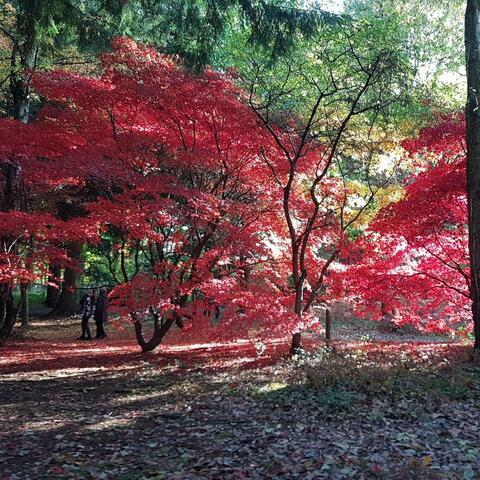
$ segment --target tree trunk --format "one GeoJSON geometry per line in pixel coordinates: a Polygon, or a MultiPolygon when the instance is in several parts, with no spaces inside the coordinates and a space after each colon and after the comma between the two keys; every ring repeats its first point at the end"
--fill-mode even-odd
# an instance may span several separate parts
{"type": "MultiPolygon", "coordinates": [[[[51,308],[55,308],[57,304],[59,298],[60,290],[59,288],[48,284],[47,289],[46,298],[45,302],[46,306],[51,308]]],[[[55,278],[59,278],[61,274],[61,268],[58,266],[50,266],[49,270],[50,274],[50,281],[52,281],[52,277],[55,278]]]]}
{"type": "Polygon", "coordinates": [[[290,354],[293,355],[297,353],[302,350],[303,346],[302,345],[301,332],[293,333],[291,345],[290,354]]]}
{"type": "Polygon", "coordinates": [[[327,343],[329,343],[332,337],[331,332],[332,322],[331,317],[331,313],[330,308],[327,307],[325,313],[325,339],[327,343]]]}
{"type": "Polygon", "coordinates": [[[150,340],[146,340],[143,333],[143,326],[141,321],[135,313],[130,313],[133,319],[137,342],[141,348],[143,353],[154,352],[158,347],[169,330],[177,321],[179,317],[175,313],[170,319],[163,319],[157,314],[154,315],[154,330],[150,340]]]}
{"type": "MultiPolygon", "coordinates": [[[[4,188],[0,195],[0,212],[17,211],[21,210],[23,199],[23,186],[21,174],[21,164],[15,159],[10,159],[10,162],[0,165],[0,173],[4,178],[4,188]]],[[[11,336],[16,319],[19,306],[15,306],[13,295],[14,281],[10,280],[0,284],[0,343],[2,344],[11,336]]],[[[0,247],[3,252],[9,251],[13,253],[16,251],[14,243],[14,239],[0,234],[0,247]]]]}
{"type": "MultiPolygon", "coordinates": [[[[14,43],[11,58],[10,81],[10,91],[12,98],[13,118],[27,124],[30,117],[30,97],[29,93],[30,75],[28,71],[35,67],[37,53],[36,30],[33,17],[27,31],[28,35],[23,44],[14,43]]],[[[22,210],[22,204],[24,200],[23,184],[21,172],[21,165],[17,158],[11,158],[6,162],[0,165],[0,172],[4,177],[5,186],[0,197],[0,211],[17,211],[22,210]]],[[[18,312],[18,305],[15,307],[13,296],[13,281],[0,284],[0,343],[2,344],[11,336],[18,312]]],[[[13,240],[0,235],[0,242],[5,252],[5,246],[9,251],[13,240]]]]}
{"type": "MultiPolygon", "coordinates": [[[[303,308],[302,310],[303,304],[303,281],[300,287],[296,287],[295,308],[295,313],[300,321],[302,317],[303,308]]],[[[291,343],[290,354],[294,355],[298,353],[303,349],[301,333],[297,332],[293,334],[291,343]]]]}
{"type": "Polygon", "coordinates": [[[0,287],[0,345],[3,345],[11,336],[17,315],[17,309],[15,306],[13,296],[13,292],[10,284],[2,284],[0,287]]]}
{"type": "Polygon", "coordinates": [[[23,42],[19,39],[14,43],[11,55],[10,76],[10,92],[12,97],[13,109],[13,117],[18,120],[24,123],[28,123],[30,119],[31,101],[30,91],[31,77],[31,71],[35,69],[37,61],[38,50],[37,33],[34,15],[31,14],[27,16],[27,21],[22,30],[24,31],[26,36],[23,40],[23,42]]]}
{"type": "Polygon", "coordinates": [[[75,242],[68,245],[68,254],[71,260],[75,261],[77,265],[73,267],[69,267],[65,268],[63,279],[62,286],[57,305],[50,315],[57,316],[68,316],[76,314],[79,308],[78,289],[78,283],[81,273],[81,263],[82,243],[75,242]]]}
{"type": "Polygon", "coordinates": [[[33,68],[34,63],[35,63],[33,59],[36,58],[36,49],[32,50],[29,55],[28,59],[23,59],[17,48],[14,48],[12,55],[12,71],[10,87],[13,103],[13,114],[14,118],[24,123],[28,123],[30,118],[31,103],[30,94],[30,74],[26,69],[33,68]]]}
{"type": "Polygon", "coordinates": [[[22,283],[21,286],[21,294],[20,309],[20,313],[21,323],[22,327],[28,327],[30,323],[29,300],[29,287],[28,283],[22,283]]]}
{"type": "Polygon", "coordinates": [[[475,340],[475,348],[480,350],[480,123],[479,119],[480,95],[480,0],[468,0],[465,17],[465,41],[467,84],[466,128],[467,150],[467,195],[470,263],[471,277],[470,293],[472,302],[472,309],[475,340]]]}

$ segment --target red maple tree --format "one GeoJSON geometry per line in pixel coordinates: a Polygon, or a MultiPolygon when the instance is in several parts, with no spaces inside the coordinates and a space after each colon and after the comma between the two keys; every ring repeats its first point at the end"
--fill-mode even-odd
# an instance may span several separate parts
{"type": "MultiPolygon", "coordinates": [[[[144,351],[156,348],[172,325],[203,330],[215,323],[214,334],[226,339],[254,327],[256,334],[272,335],[293,329],[290,296],[281,294],[287,278],[276,264],[268,238],[277,228],[277,201],[265,185],[266,167],[259,154],[270,140],[253,113],[243,100],[243,93],[223,75],[210,71],[196,77],[171,58],[126,39],[116,39],[112,53],[101,56],[103,74],[96,78],[59,71],[34,75],[34,86],[47,101],[36,122],[24,127],[14,125],[15,132],[25,129],[25,134],[34,140],[31,151],[23,166],[31,197],[47,199],[46,190],[60,191],[63,202],[80,212],[62,225],[65,232],[64,241],[96,242],[102,231],[114,232],[120,265],[119,285],[111,292],[112,308],[123,318],[130,317],[135,325],[138,341],[144,351]],[[149,316],[154,320],[154,335],[147,342],[142,331],[143,320],[149,316]]],[[[57,225],[61,221],[52,214],[52,202],[31,202],[42,221],[57,225]]],[[[53,246],[59,239],[53,235],[50,240],[53,246]]],[[[38,229],[30,222],[32,232],[38,229]]]]}
{"type": "Polygon", "coordinates": [[[427,331],[445,332],[458,327],[458,322],[470,326],[470,276],[468,252],[467,211],[465,185],[465,127],[463,115],[443,116],[436,126],[423,129],[417,138],[405,141],[403,145],[407,152],[416,159],[416,172],[407,179],[403,199],[382,209],[370,227],[369,235],[358,242],[356,247],[363,257],[362,261],[350,269],[348,281],[351,297],[357,296],[357,311],[360,315],[380,318],[388,314],[397,325],[410,324],[427,331]]]}

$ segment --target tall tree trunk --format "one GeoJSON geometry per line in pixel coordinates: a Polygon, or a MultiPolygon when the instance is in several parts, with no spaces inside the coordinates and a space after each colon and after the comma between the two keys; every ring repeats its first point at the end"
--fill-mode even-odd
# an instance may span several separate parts
{"type": "Polygon", "coordinates": [[[15,305],[13,297],[13,291],[10,284],[2,284],[0,287],[0,345],[3,345],[11,336],[17,315],[18,309],[15,305]]]}
{"type": "Polygon", "coordinates": [[[470,289],[475,339],[475,348],[480,350],[480,122],[479,117],[480,109],[480,0],[468,0],[465,17],[465,41],[467,84],[466,124],[467,154],[467,194],[468,216],[471,281],[470,289]]]}
{"type": "Polygon", "coordinates": [[[24,35],[23,39],[17,38],[12,47],[10,67],[11,72],[10,79],[10,92],[12,97],[13,109],[13,117],[18,120],[24,123],[28,123],[30,119],[31,101],[30,91],[31,83],[31,72],[36,68],[38,51],[36,20],[33,12],[36,9],[35,0],[30,7],[32,11],[27,14],[25,18],[25,23],[21,29],[24,35]]]}
{"type": "MultiPolygon", "coordinates": [[[[0,211],[17,211],[21,209],[23,197],[23,189],[20,164],[16,159],[12,159],[9,163],[0,164],[0,171],[4,178],[4,189],[0,193],[0,211]]],[[[15,306],[13,295],[14,282],[10,280],[0,284],[0,344],[2,344],[11,336],[16,319],[19,306],[15,306]]],[[[15,250],[14,243],[14,239],[0,233],[0,247],[1,251],[5,252],[9,251],[13,253],[15,250]]]]}
{"type": "Polygon", "coordinates": [[[21,283],[21,294],[20,309],[20,313],[21,323],[22,327],[28,327],[30,323],[29,294],[29,283],[21,283]]]}
{"type": "Polygon", "coordinates": [[[59,316],[67,316],[77,314],[79,307],[78,288],[78,284],[81,273],[81,263],[82,243],[75,242],[68,245],[68,255],[71,260],[75,261],[77,265],[74,267],[69,267],[65,268],[61,290],[57,305],[50,315],[59,316]]]}
{"type": "Polygon", "coordinates": [[[327,306],[325,313],[325,339],[328,345],[332,338],[332,328],[331,311],[329,307],[327,306]]]}
{"type": "MultiPolygon", "coordinates": [[[[37,42],[36,27],[32,16],[26,30],[27,36],[21,44],[17,39],[12,46],[10,80],[10,91],[12,98],[13,118],[27,124],[30,117],[30,70],[35,68],[37,53],[37,42]]],[[[4,189],[0,195],[0,211],[16,211],[21,210],[24,199],[23,185],[20,162],[17,158],[12,158],[0,165],[0,170],[4,177],[4,189]]],[[[11,336],[18,312],[18,305],[15,306],[13,295],[14,282],[9,282],[0,285],[0,343],[3,343],[11,336]]],[[[9,249],[13,239],[0,235],[0,242],[3,249],[9,249]]]]}
{"type": "MultiPolygon", "coordinates": [[[[47,290],[45,304],[47,307],[54,308],[56,307],[59,297],[60,293],[60,289],[52,285],[48,285],[47,290]]],[[[49,269],[50,282],[54,278],[56,279],[60,277],[61,273],[61,268],[58,266],[50,266],[49,269]]]]}
{"type": "Polygon", "coordinates": [[[12,52],[12,57],[11,64],[12,71],[10,83],[10,87],[13,103],[13,114],[14,118],[24,123],[28,123],[30,119],[31,103],[30,91],[31,75],[30,71],[35,67],[37,52],[37,48],[33,38],[30,45],[26,45],[26,51],[22,53],[19,47],[15,46],[12,52]]]}

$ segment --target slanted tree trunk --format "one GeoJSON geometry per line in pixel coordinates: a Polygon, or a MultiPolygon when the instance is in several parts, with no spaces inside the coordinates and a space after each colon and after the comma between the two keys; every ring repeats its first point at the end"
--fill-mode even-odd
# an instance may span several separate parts
{"type": "Polygon", "coordinates": [[[479,117],[480,109],[480,0],[468,0],[465,17],[465,40],[467,84],[466,126],[467,148],[467,196],[471,282],[470,289],[475,340],[474,349],[480,349],[480,122],[479,117]]]}
{"type": "Polygon", "coordinates": [[[57,305],[50,315],[57,316],[67,316],[76,314],[79,308],[78,289],[78,284],[81,273],[80,263],[81,264],[82,243],[75,242],[70,244],[67,249],[69,258],[78,264],[74,267],[69,267],[65,268],[63,279],[62,286],[57,305]]]}
{"type": "Polygon", "coordinates": [[[141,348],[143,353],[154,352],[162,342],[165,336],[173,325],[179,321],[179,315],[174,312],[171,317],[166,319],[152,308],[150,310],[154,320],[154,329],[151,338],[147,341],[144,336],[142,321],[139,319],[137,314],[133,312],[131,314],[132,320],[133,318],[137,342],[141,348]]]}

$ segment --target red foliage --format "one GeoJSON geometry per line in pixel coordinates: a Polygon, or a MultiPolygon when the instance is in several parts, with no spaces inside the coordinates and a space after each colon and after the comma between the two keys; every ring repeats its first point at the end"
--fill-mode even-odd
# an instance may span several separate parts
{"type": "MultiPolygon", "coordinates": [[[[116,39],[112,53],[102,55],[102,76],[94,78],[61,71],[35,74],[35,89],[48,100],[35,123],[26,126],[5,120],[3,155],[21,155],[24,180],[29,192],[31,214],[6,212],[2,220],[6,227],[30,240],[36,263],[45,262],[47,254],[67,241],[96,242],[102,232],[113,232],[118,242],[114,247],[122,258],[119,286],[111,293],[112,307],[123,319],[131,315],[146,316],[152,307],[165,319],[173,314],[183,318],[186,331],[194,322],[196,331],[204,332],[213,320],[204,313],[212,303],[222,308],[222,321],[212,331],[216,337],[228,338],[245,335],[254,327],[256,334],[272,335],[295,328],[291,296],[282,294],[288,278],[275,262],[267,236],[278,231],[277,212],[278,200],[266,186],[266,165],[260,159],[261,150],[276,150],[249,107],[242,100],[242,92],[222,74],[210,71],[199,77],[185,70],[171,58],[126,39],[116,39]],[[68,221],[60,221],[53,213],[56,198],[76,204],[80,213],[68,221]],[[124,264],[134,256],[134,246],[139,253],[128,270],[124,264]]],[[[20,272],[6,267],[12,278],[20,279],[20,272]]],[[[40,272],[31,260],[31,272],[40,272]]]]}
{"type": "Polygon", "coordinates": [[[423,129],[417,139],[404,142],[404,146],[418,159],[419,172],[408,180],[404,198],[382,209],[371,226],[370,235],[357,243],[357,247],[363,254],[363,263],[351,268],[349,274],[351,296],[358,296],[358,314],[380,318],[389,314],[398,325],[409,323],[428,331],[448,331],[458,322],[468,322],[470,305],[469,285],[470,281],[465,183],[464,120],[460,114],[443,118],[439,126],[423,129]]]}
{"type": "Polygon", "coordinates": [[[0,212],[0,227],[12,242],[20,242],[26,248],[1,255],[0,282],[21,282],[45,275],[42,266],[49,262],[67,265],[63,244],[70,242],[95,243],[105,232],[115,239],[114,249],[120,262],[118,285],[111,294],[111,305],[121,320],[158,315],[162,323],[181,319],[185,337],[207,340],[284,335],[316,324],[309,307],[319,296],[323,301],[349,293],[353,297],[363,296],[358,311],[376,317],[393,312],[397,323],[411,322],[428,330],[443,330],[449,326],[439,317],[464,320],[462,308],[468,306],[468,260],[466,256],[463,136],[463,120],[458,116],[444,118],[441,125],[424,130],[418,139],[403,143],[406,150],[419,158],[419,173],[408,182],[405,199],[384,209],[371,227],[370,237],[351,245],[347,230],[372,201],[376,192],[372,190],[358,208],[358,196],[332,168],[336,147],[322,145],[313,134],[299,134],[294,119],[283,119],[282,127],[262,122],[245,102],[244,93],[225,75],[210,70],[198,77],[185,70],[174,59],[122,37],[114,42],[113,51],[101,57],[102,74],[96,78],[60,71],[35,74],[33,83],[46,102],[36,121],[27,125],[3,119],[0,123],[0,160],[20,162],[28,200],[25,212],[0,212]],[[77,212],[65,221],[55,208],[60,201],[77,212]],[[357,258],[363,258],[361,265],[352,264],[357,258]]]}

